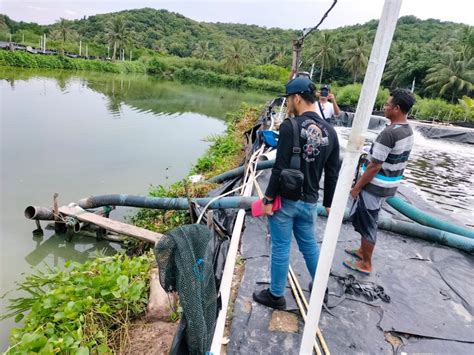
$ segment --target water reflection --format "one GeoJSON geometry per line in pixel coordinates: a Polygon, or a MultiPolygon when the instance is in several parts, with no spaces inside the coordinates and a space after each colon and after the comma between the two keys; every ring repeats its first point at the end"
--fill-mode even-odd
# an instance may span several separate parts
{"type": "Polygon", "coordinates": [[[45,240],[43,237],[32,237],[35,243],[35,247],[30,253],[25,256],[25,261],[34,268],[45,262],[51,266],[61,266],[66,260],[73,260],[79,262],[83,262],[92,257],[100,255],[104,256],[113,255],[120,247],[117,243],[113,243],[104,241],[98,241],[90,237],[79,234],[75,235],[72,241],[66,241],[65,235],[54,234],[45,240]]]}
{"type": "Polygon", "coordinates": [[[55,80],[57,85],[61,92],[66,93],[70,84],[79,83],[83,87],[104,95],[109,113],[115,118],[123,117],[123,105],[125,104],[141,112],[152,112],[156,114],[168,114],[192,112],[224,119],[227,113],[237,110],[243,102],[253,105],[260,105],[271,99],[273,95],[261,92],[242,92],[222,88],[185,85],[178,83],[160,80],[153,77],[142,75],[124,75],[101,73],[91,73],[60,71],[49,71],[9,68],[0,68],[0,78],[8,81],[13,88],[16,80],[27,80],[45,76],[55,80]]]}

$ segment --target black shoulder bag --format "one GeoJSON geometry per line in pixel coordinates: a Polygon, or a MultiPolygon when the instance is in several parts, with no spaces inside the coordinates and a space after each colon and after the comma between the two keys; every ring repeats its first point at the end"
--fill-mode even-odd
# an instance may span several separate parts
{"type": "Polygon", "coordinates": [[[280,180],[280,194],[282,197],[294,200],[297,200],[301,198],[303,191],[304,175],[300,169],[301,163],[301,159],[300,157],[301,151],[299,139],[299,135],[298,124],[294,118],[289,118],[292,125],[293,131],[293,143],[292,154],[290,162],[290,167],[281,171],[280,180]]]}

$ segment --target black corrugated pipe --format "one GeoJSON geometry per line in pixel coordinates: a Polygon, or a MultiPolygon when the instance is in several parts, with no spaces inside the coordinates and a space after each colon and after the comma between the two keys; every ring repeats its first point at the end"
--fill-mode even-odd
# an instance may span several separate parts
{"type": "MultiPolygon", "coordinates": [[[[185,210],[189,208],[189,200],[186,198],[163,198],[155,197],[120,194],[112,194],[110,195],[104,195],[94,196],[79,200],[78,204],[81,208],[86,209],[95,208],[105,206],[123,206],[155,209],[178,210],[185,210]]],[[[209,207],[211,209],[241,208],[245,209],[249,209],[252,203],[258,199],[257,197],[247,197],[234,196],[230,197],[223,197],[211,203],[209,207]]],[[[206,198],[194,198],[190,200],[196,203],[200,206],[205,206],[214,198],[208,197],[206,198]]]]}

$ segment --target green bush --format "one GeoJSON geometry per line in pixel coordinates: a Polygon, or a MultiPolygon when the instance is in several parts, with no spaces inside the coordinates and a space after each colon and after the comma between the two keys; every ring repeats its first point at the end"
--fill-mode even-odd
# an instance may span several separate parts
{"type": "Polygon", "coordinates": [[[423,99],[418,97],[415,105],[412,111],[413,115],[418,119],[432,120],[445,122],[452,121],[465,121],[474,122],[474,110],[467,110],[457,103],[456,105],[448,103],[441,99],[423,99]]]}
{"type": "MultiPolygon", "coordinates": [[[[337,87],[334,91],[337,99],[338,104],[344,105],[357,106],[361,91],[362,87],[362,84],[352,84],[341,87],[337,87]]],[[[379,88],[376,99],[375,104],[375,108],[383,107],[383,105],[389,97],[389,90],[384,88],[379,88]]]]}
{"type": "Polygon", "coordinates": [[[336,93],[337,102],[342,105],[346,105],[357,106],[362,86],[361,84],[353,84],[338,88],[337,92],[336,93]]]}
{"type": "Polygon", "coordinates": [[[111,353],[109,345],[112,333],[124,330],[132,318],[139,316],[144,312],[148,300],[149,276],[150,265],[153,261],[152,253],[132,258],[121,253],[112,257],[98,258],[81,264],[66,262],[64,271],[57,268],[27,276],[25,281],[19,283],[19,290],[24,291],[30,295],[13,300],[8,308],[12,312],[6,316],[15,316],[16,321],[25,320],[22,327],[13,329],[10,340],[12,345],[6,353],[25,354],[39,353],[43,354],[68,353],[111,353]]]}
{"type": "Polygon", "coordinates": [[[144,63],[140,61],[131,61],[110,62],[98,60],[89,60],[85,59],[64,57],[56,55],[47,55],[35,54],[19,51],[0,50],[0,65],[9,66],[31,68],[58,69],[95,71],[100,72],[123,73],[146,73],[146,68],[144,63]]]}

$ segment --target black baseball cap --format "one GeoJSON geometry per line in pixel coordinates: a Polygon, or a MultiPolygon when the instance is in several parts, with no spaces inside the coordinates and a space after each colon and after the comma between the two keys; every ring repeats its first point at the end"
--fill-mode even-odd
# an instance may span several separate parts
{"type": "Polygon", "coordinates": [[[314,93],[315,89],[315,85],[314,84],[308,77],[304,76],[299,76],[291,80],[286,84],[284,97],[287,97],[294,94],[301,94],[306,92],[310,93],[314,93]]]}

